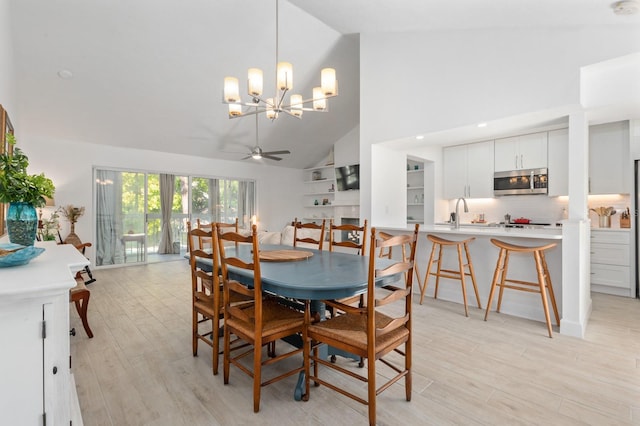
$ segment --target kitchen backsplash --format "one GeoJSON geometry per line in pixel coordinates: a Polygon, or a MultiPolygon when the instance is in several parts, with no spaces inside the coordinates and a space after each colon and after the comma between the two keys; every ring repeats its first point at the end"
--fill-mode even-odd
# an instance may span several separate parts
{"type": "MultiPolygon", "coordinates": [[[[518,195],[487,199],[471,199],[467,200],[469,210],[468,214],[463,212],[463,205],[461,201],[459,208],[462,223],[467,223],[478,219],[483,213],[486,222],[503,222],[505,214],[510,214],[512,220],[522,217],[537,223],[547,223],[554,224],[566,218],[566,211],[568,204],[568,197],[552,197],[532,195],[516,196],[518,195]]],[[[617,213],[611,217],[611,228],[619,228],[620,214],[630,206],[630,195],[607,195],[589,196],[588,203],[589,208],[613,206],[617,213]]],[[[598,217],[596,213],[590,211],[589,217],[593,226],[598,227],[598,217]]],[[[449,205],[449,212],[455,211],[456,200],[450,200],[449,205]]],[[[435,220],[437,222],[445,222],[449,220],[448,211],[446,216],[435,220]]]]}

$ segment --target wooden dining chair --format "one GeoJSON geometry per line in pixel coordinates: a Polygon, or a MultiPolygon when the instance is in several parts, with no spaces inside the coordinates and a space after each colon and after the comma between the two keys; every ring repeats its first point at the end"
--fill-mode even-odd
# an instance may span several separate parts
{"type": "Polygon", "coordinates": [[[309,245],[315,245],[318,250],[322,250],[325,234],[326,219],[323,219],[320,225],[313,222],[304,223],[300,222],[296,218],[294,221],[294,233],[293,246],[297,247],[299,243],[305,243],[309,245]],[[317,239],[309,236],[309,232],[305,232],[305,230],[315,230],[317,235],[319,231],[319,236],[317,239]]]}
{"type": "MultiPolygon", "coordinates": [[[[232,364],[253,378],[253,412],[259,412],[261,387],[268,385],[300,372],[305,368],[301,365],[267,380],[262,379],[262,367],[304,352],[301,347],[276,356],[273,354],[263,361],[262,348],[281,338],[297,334],[302,335],[302,339],[306,342],[306,329],[303,313],[278,302],[278,298],[263,293],[262,288],[257,230],[256,225],[253,225],[251,235],[243,236],[234,232],[222,233],[218,227],[218,244],[220,255],[224,294],[224,383],[229,384],[230,366],[232,364]],[[226,255],[225,242],[252,244],[252,252],[250,260],[226,255]],[[249,283],[240,282],[230,278],[230,268],[243,269],[252,272],[253,280],[249,283]],[[241,351],[231,354],[231,332],[253,347],[245,351],[241,351]],[[234,295],[253,299],[253,303],[248,305],[233,306],[234,295]],[[253,367],[247,366],[242,360],[253,353],[253,367]]],[[[230,246],[229,250],[235,250],[230,246]]]]}
{"type": "MultiPolygon", "coordinates": [[[[412,323],[412,294],[413,270],[419,225],[417,223],[412,234],[394,236],[385,240],[377,236],[375,228],[371,228],[371,239],[366,300],[366,307],[355,307],[330,301],[325,302],[346,313],[314,324],[308,323],[307,339],[304,344],[305,376],[305,399],[309,398],[309,384],[312,379],[318,385],[323,385],[368,406],[369,420],[370,425],[376,425],[376,396],[404,377],[406,401],[411,401],[412,323]],[[367,359],[367,372],[366,376],[329,362],[319,355],[318,345],[323,343],[367,359]],[[411,248],[407,260],[400,260],[387,267],[379,269],[376,265],[376,252],[381,248],[401,247],[406,244],[411,248]],[[319,364],[351,377],[367,383],[367,396],[344,387],[342,378],[330,379],[321,379],[318,374],[319,364]],[[377,372],[376,361],[391,368],[391,374],[377,372]],[[376,377],[388,379],[381,386],[376,387],[376,377]],[[408,280],[396,277],[406,272],[408,280]],[[383,357],[394,352],[393,360],[383,357]],[[382,286],[376,289],[377,281],[382,281],[382,286]],[[397,355],[403,360],[402,366],[397,360],[397,355]],[[385,306],[385,314],[379,310],[385,306]],[[311,362],[313,362],[313,374],[311,370],[311,362]],[[399,314],[392,315],[388,312],[395,312],[399,314]]],[[[307,308],[305,316],[308,322],[309,316],[307,308]]]]}
{"type": "Polygon", "coordinates": [[[219,338],[222,298],[220,286],[217,250],[209,248],[215,240],[215,226],[198,224],[195,228],[191,228],[191,223],[187,221],[188,235],[187,241],[189,254],[192,283],[192,344],[193,356],[197,356],[199,340],[212,347],[212,370],[214,375],[218,374],[219,338]],[[199,331],[204,322],[211,325],[203,332],[199,331]],[[208,269],[205,265],[209,265],[208,269]]]}
{"type": "MultiPolygon", "coordinates": [[[[93,338],[93,333],[89,325],[87,314],[90,296],[90,292],[88,289],[80,271],[75,275],[76,286],[70,289],[69,296],[70,302],[74,303],[77,312],[82,322],[84,330],[89,338],[93,338]]],[[[72,328],[70,333],[75,337],[75,328],[72,328]]]]}

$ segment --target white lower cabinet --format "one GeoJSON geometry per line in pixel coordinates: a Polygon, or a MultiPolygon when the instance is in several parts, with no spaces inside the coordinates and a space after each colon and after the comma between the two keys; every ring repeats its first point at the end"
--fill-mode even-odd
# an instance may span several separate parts
{"type": "Polygon", "coordinates": [[[2,359],[0,366],[0,425],[82,425],[82,419],[75,416],[71,406],[76,393],[70,369],[69,310],[69,289],[75,284],[73,273],[89,263],[72,245],[57,245],[53,243],[39,243],[46,247],[46,251],[28,265],[0,269],[0,334],[3,338],[2,359]]]}
{"type": "Polygon", "coordinates": [[[630,231],[624,230],[591,230],[591,287],[592,291],[623,296],[634,297],[631,263],[630,231]]]}

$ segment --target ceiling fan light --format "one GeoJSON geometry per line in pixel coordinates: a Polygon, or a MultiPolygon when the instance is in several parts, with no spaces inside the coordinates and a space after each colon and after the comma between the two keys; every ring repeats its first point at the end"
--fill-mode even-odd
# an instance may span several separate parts
{"type": "Polygon", "coordinates": [[[242,105],[237,103],[232,103],[230,104],[229,105],[229,115],[230,117],[234,117],[241,116],[242,114],[242,105]]]}
{"type": "Polygon", "coordinates": [[[292,75],[293,71],[292,68],[292,64],[287,62],[279,62],[277,65],[277,85],[279,90],[290,90],[293,88],[292,81],[292,75]]]}
{"type": "Polygon", "coordinates": [[[323,94],[322,87],[314,87],[313,90],[313,109],[319,111],[324,111],[326,108],[326,99],[323,94]]]}
{"type": "Polygon", "coordinates": [[[248,71],[248,91],[249,95],[256,97],[262,95],[263,89],[263,73],[261,69],[257,68],[250,68],[248,71]]]}
{"type": "Polygon", "coordinates": [[[334,96],[337,92],[337,87],[336,74],[335,69],[331,68],[325,68],[321,70],[321,85],[322,91],[325,96],[334,96]]]}
{"type": "Polygon", "coordinates": [[[262,157],[262,155],[258,152],[254,153],[252,153],[251,156],[252,158],[258,160],[256,159],[261,159],[262,157]]]}
{"type": "Polygon", "coordinates": [[[301,117],[303,113],[303,100],[302,95],[298,94],[293,94],[295,95],[291,95],[290,100],[291,110],[291,114],[297,117],[301,117]]]}
{"type": "Polygon", "coordinates": [[[234,77],[225,77],[224,82],[224,101],[230,103],[239,102],[240,100],[238,79],[234,77]]]}

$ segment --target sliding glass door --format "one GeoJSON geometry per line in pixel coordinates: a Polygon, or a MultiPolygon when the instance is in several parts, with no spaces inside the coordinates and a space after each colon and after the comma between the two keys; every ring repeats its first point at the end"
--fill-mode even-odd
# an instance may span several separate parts
{"type": "Polygon", "coordinates": [[[186,237],[187,221],[199,220],[203,223],[218,222],[233,222],[237,217],[242,227],[247,226],[255,212],[255,182],[242,180],[181,176],[169,174],[95,169],[96,220],[96,266],[130,264],[182,259],[186,251],[186,237]]]}

